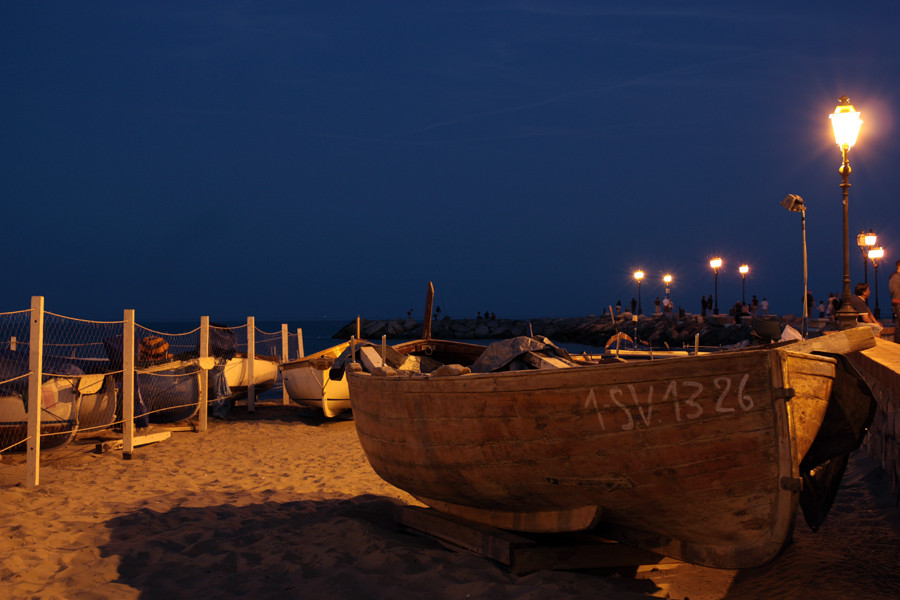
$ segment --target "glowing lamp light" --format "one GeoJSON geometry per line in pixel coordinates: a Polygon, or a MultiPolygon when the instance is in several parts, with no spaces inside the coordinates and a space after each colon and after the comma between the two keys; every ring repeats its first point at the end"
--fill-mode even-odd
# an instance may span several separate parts
{"type": "Polygon", "coordinates": [[[749,266],[745,264],[744,264],[739,267],[739,271],[742,275],[746,275],[749,271],[749,266]]]}
{"type": "Polygon", "coordinates": [[[857,240],[860,247],[864,246],[871,247],[875,245],[877,241],[877,237],[871,230],[867,233],[862,231],[858,236],[857,240]]]}
{"type": "Polygon", "coordinates": [[[868,253],[868,258],[873,261],[873,263],[877,264],[877,261],[884,257],[884,251],[883,247],[877,247],[869,250],[868,253]]]}
{"type": "Polygon", "coordinates": [[[709,261],[710,267],[716,270],[722,266],[723,262],[721,258],[717,257],[715,258],[714,258],[709,261]]]}
{"type": "Polygon", "coordinates": [[[836,142],[839,147],[848,149],[856,143],[862,122],[859,111],[855,110],[848,97],[842,96],[839,100],[840,104],[835,109],[834,113],[828,116],[831,120],[836,142]]]}
{"type": "Polygon", "coordinates": [[[639,271],[634,272],[634,278],[639,281],[643,279],[644,277],[644,272],[639,270],[639,271]]]}
{"type": "Polygon", "coordinates": [[[670,284],[672,280],[672,276],[668,274],[667,274],[663,277],[663,281],[668,285],[670,284]]]}

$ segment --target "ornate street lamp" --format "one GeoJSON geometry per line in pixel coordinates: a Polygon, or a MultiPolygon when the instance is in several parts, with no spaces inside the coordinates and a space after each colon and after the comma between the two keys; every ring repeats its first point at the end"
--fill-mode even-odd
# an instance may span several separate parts
{"type": "Polygon", "coordinates": [[[745,288],[745,280],[746,276],[749,271],[749,265],[743,264],[739,267],[739,271],[742,277],[742,305],[746,305],[745,288]]]}
{"type": "Polygon", "coordinates": [[[870,229],[868,233],[864,231],[857,235],[857,243],[861,250],[863,256],[864,270],[864,282],[868,284],[867,275],[868,253],[871,248],[875,246],[878,237],[870,229]]]}
{"type": "Polygon", "coordinates": [[[634,277],[637,281],[638,285],[638,314],[642,314],[641,299],[641,282],[644,276],[644,271],[639,270],[633,273],[634,277]]]}
{"type": "Polygon", "coordinates": [[[839,170],[842,177],[843,215],[843,278],[841,307],[835,315],[840,329],[848,329],[856,326],[857,314],[850,304],[851,296],[849,266],[848,190],[850,186],[849,175],[851,171],[848,155],[850,148],[856,143],[860,127],[862,123],[859,112],[855,110],[847,96],[841,96],[840,103],[829,117],[832,123],[835,139],[842,152],[842,164],[839,170]]]}
{"type": "Polygon", "coordinates": [[[720,257],[715,257],[709,261],[710,266],[714,271],[715,290],[714,301],[714,314],[719,315],[718,300],[717,284],[718,274],[718,269],[722,266],[723,262],[720,257]]]}
{"type": "Polygon", "coordinates": [[[875,308],[873,312],[876,319],[880,319],[880,310],[878,298],[878,285],[877,270],[879,261],[884,257],[884,251],[882,247],[877,247],[869,250],[868,253],[868,258],[873,262],[875,277],[875,308]]]}
{"type": "Polygon", "coordinates": [[[672,277],[670,274],[666,274],[663,278],[666,288],[666,298],[669,298],[670,289],[670,285],[672,281],[672,277]]]}

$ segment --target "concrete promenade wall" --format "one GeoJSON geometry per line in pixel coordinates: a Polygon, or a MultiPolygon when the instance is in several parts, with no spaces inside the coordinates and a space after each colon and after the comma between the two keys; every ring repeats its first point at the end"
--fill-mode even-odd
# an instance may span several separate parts
{"type": "Polygon", "coordinates": [[[864,441],[864,445],[869,455],[881,465],[890,478],[892,490],[896,496],[900,497],[900,422],[900,345],[884,339],[876,339],[876,347],[853,354],[849,358],[866,380],[876,397],[877,411],[864,441]]]}

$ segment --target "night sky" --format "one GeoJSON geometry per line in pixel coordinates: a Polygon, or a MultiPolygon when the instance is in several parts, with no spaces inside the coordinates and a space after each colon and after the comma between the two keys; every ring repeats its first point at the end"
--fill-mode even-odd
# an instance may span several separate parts
{"type": "Polygon", "coordinates": [[[858,143],[850,152],[850,266],[852,283],[863,279],[863,262],[855,234],[873,228],[887,254],[879,272],[881,312],[890,315],[887,278],[900,254],[900,5],[893,1],[792,3],[774,2],[577,2],[557,1],[269,2],[231,1],[0,2],[0,191],[4,206],[0,311],[24,310],[34,294],[44,296],[48,311],[79,318],[117,320],[131,307],[139,320],[218,319],[392,318],[422,315],[427,282],[433,280],[443,315],[473,318],[478,310],[516,318],[588,315],[638,295],[632,272],[643,268],[642,304],[646,313],[664,292],[663,273],[673,274],[672,299],[690,312],[699,312],[700,296],[715,291],[710,257],[722,255],[718,295],[722,312],[741,297],[740,263],[750,265],[745,294],[768,298],[775,313],[801,312],[802,283],[801,217],[779,205],[785,194],[800,194],[806,203],[810,290],[817,299],[842,290],[841,158],[828,118],[841,95],[848,95],[864,120],[858,143]]]}

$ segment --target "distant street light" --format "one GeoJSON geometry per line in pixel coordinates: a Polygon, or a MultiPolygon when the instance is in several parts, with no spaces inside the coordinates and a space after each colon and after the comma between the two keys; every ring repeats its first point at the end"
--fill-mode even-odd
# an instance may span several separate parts
{"type": "Polygon", "coordinates": [[[793,194],[788,194],[780,203],[791,212],[801,212],[802,250],[803,272],[803,291],[802,312],[803,334],[806,335],[806,331],[808,316],[808,305],[806,300],[808,291],[807,248],[806,244],[805,221],[805,205],[803,200],[800,196],[793,194]]]}
{"type": "Polygon", "coordinates": [[[836,142],[842,153],[842,164],[839,170],[842,177],[843,217],[843,278],[841,307],[835,315],[840,329],[848,329],[856,326],[857,314],[850,304],[851,296],[849,269],[849,232],[848,203],[849,175],[851,171],[848,155],[850,148],[856,143],[862,122],[859,112],[854,109],[848,97],[844,95],[839,98],[840,103],[829,117],[831,120],[836,142]]]}
{"type": "Polygon", "coordinates": [[[638,285],[638,314],[642,314],[641,297],[641,282],[644,276],[644,271],[639,270],[634,273],[634,277],[637,281],[638,285]]]}
{"type": "Polygon", "coordinates": [[[718,276],[718,269],[722,266],[723,262],[720,257],[715,257],[709,261],[710,266],[714,271],[715,290],[714,301],[714,314],[719,315],[718,300],[717,284],[718,276]]]}
{"type": "Polygon", "coordinates": [[[878,237],[870,229],[868,233],[864,231],[857,235],[857,243],[861,250],[863,258],[864,268],[864,282],[868,284],[867,275],[868,253],[871,248],[875,246],[878,237]]]}
{"type": "Polygon", "coordinates": [[[875,304],[874,315],[876,319],[880,319],[880,310],[878,298],[878,281],[877,274],[878,264],[884,255],[884,251],[882,247],[877,247],[869,250],[868,257],[873,263],[875,276],[875,304]]]}
{"type": "Polygon", "coordinates": [[[746,276],[749,271],[749,265],[743,264],[739,267],[739,271],[742,277],[742,305],[746,305],[745,288],[745,282],[746,276]]]}
{"type": "Polygon", "coordinates": [[[665,276],[664,274],[663,281],[665,282],[666,288],[666,298],[669,298],[670,289],[670,285],[672,281],[672,277],[670,274],[666,274],[665,276]]]}

